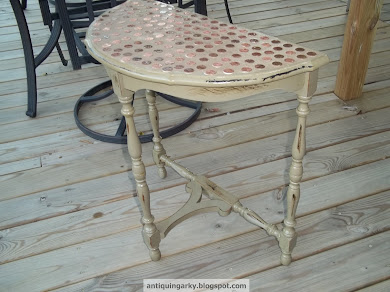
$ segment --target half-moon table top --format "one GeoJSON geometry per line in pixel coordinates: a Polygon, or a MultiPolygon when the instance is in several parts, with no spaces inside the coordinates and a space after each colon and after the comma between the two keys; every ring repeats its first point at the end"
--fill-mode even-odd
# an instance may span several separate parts
{"type": "Polygon", "coordinates": [[[86,46],[91,55],[106,66],[129,76],[140,79],[168,84],[190,84],[194,86],[212,87],[249,85],[270,82],[290,76],[315,70],[329,62],[328,58],[325,54],[252,30],[216,20],[160,2],[151,0],[130,0],[109,10],[97,18],[89,27],[86,38],[86,46]]]}

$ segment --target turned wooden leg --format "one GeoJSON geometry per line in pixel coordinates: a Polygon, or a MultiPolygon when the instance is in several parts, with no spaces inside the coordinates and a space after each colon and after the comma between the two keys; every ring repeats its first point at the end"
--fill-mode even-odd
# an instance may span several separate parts
{"type": "Polygon", "coordinates": [[[154,144],[153,151],[153,157],[154,161],[158,168],[158,173],[161,178],[165,178],[167,174],[164,163],[160,160],[161,155],[167,154],[161,142],[162,139],[159,133],[159,116],[158,111],[156,105],[156,99],[155,92],[151,90],[146,90],[146,98],[148,102],[149,108],[149,116],[153,131],[153,136],[154,134],[153,140],[154,144]]]}
{"type": "Polygon", "coordinates": [[[145,168],[142,158],[142,148],[135,126],[133,117],[134,113],[134,109],[131,103],[134,95],[127,97],[119,97],[120,102],[123,104],[121,112],[126,119],[128,148],[132,163],[132,170],[136,183],[137,194],[142,208],[143,214],[142,220],[143,226],[143,233],[144,241],[150,252],[150,256],[153,261],[156,261],[160,259],[161,255],[159,248],[160,238],[160,233],[156,227],[153,216],[150,209],[150,194],[148,186],[145,179],[146,175],[145,168]]]}
{"type": "Polygon", "coordinates": [[[287,193],[287,213],[284,222],[284,226],[279,243],[282,252],[281,259],[281,263],[288,266],[291,262],[291,253],[296,243],[297,235],[295,229],[296,223],[295,219],[297,206],[300,196],[300,182],[302,178],[303,170],[302,160],[305,154],[305,147],[306,149],[305,141],[306,119],[309,112],[308,102],[310,101],[311,97],[298,96],[299,105],[296,111],[298,116],[298,122],[292,149],[292,161],[289,174],[290,181],[287,193]]]}

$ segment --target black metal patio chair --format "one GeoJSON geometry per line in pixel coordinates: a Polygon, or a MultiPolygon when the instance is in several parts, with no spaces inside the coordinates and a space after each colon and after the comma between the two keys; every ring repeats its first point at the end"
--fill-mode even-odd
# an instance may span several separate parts
{"type": "MultiPolygon", "coordinates": [[[[55,47],[57,48],[62,64],[66,66],[68,62],[64,57],[58,42],[61,33],[63,30],[66,41],[73,70],[81,69],[81,65],[88,63],[99,63],[90,56],[81,40],[86,35],[83,31],[75,32],[81,28],[87,28],[94,19],[106,10],[126,1],[124,0],[84,0],[80,2],[66,3],[65,0],[39,0],[43,23],[49,27],[51,34],[47,43],[39,54],[35,58],[31,41],[31,37],[23,10],[27,8],[27,0],[9,0],[13,9],[22,40],[27,74],[28,102],[26,115],[34,118],[37,114],[37,86],[36,69],[51,53],[55,47]],[[49,2],[54,5],[55,11],[51,12],[49,6],[49,2]]],[[[75,105],[74,110],[74,118],[79,129],[87,135],[101,141],[113,143],[127,143],[126,137],[124,137],[125,127],[124,119],[122,119],[114,136],[95,132],[83,124],[79,118],[79,112],[83,104],[90,102],[94,102],[106,98],[112,94],[111,81],[106,81],[92,88],[82,95],[75,105]]],[[[193,114],[181,123],[161,132],[161,136],[164,138],[180,132],[194,122],[200,114],[201,108],[201,102],[192,102],[161,94],[162,97],[179,105],[194,109],[193,114]]],[[[186,8],[195,5],[194,11],[207,16],[206,0],[194,0],[187,3],[183,4],[182,0],[178,0],[179,7],[186,8]]],[[[152,140],[152,135],[148,134],[140,136],[141,142],[148,142],[152,140]]],[[[232,23],[227,0],[224,0],[229,20],[232,23]]],[[[177,0],[160,0],[158,1],[169,3],[177,3],[177,0]]]]}
{"type": "MultiPolygon", "coordinates": [[[[27,108],[26,115],[34,118],[37,114],[37,87],[36,68],[48,57],[56,46],[61,59],[62,64],[66,66],[68,62],[64,57],[58,42],[61,32],[63,30],[72,63],[73,69],[81,69],[82,64],[98,62],[90,56],[81,40],[85,35],[84,31],[76,32],[76,29],[88,27],[91,22],[98,16],[106,10],[126,1],[124,0],[85,0],[79,3],[67,3],[63,0],[54,1],[55,8],[55,12],[50,11],[48,0],[39,0],[43,23],[49,27],[51,34],[47,43],[39,54],[35,58],[28,26],[25,15],[23,10],[27,8],[27,0],[10,0],[15,16],[21,37],[25,60],[27,76],[28,103],[27,108]]],[[[83,104],[100,100],[110,96],[113,92],[111,86],[111,81],[106,81],[92,88],[82,95],[75,105],[74,110],[74,118],[79,129],[87,135],[95,139],[106,142],[126,144],[127,140],[125,136],[125,123],[123,118],[121,121],[115,135],[107,135],[95,132],[83,124],[79,118],[79,112],[83,104]]],[[[179,105],[191,108],[195,110],[191,116],[182,122],[166,130],[161,132],[161,137],[167,137],[173,135],[183,130],[195,121],[201,112],[201,102],[196,103],[175,98],[171,96],[161,95],[166,99],[179,105]]],[[[148,134],[140,136],[141,142],[148,142],[152,140],[152,135],[148,134]]]]}
{"type": "Polygon", "coordinates": [[[27,7],[27,1],[23,0],[21,4],[18,0],[10,0],[10,3],[14,12],[18,27],[20,32],[25,61],[27,80],[28,104],[26,114],[31,117],[35,117],[37,112],[37,92],[36,69],[51,53],[56,46],[57,50],[61,59],[62,64],[66,67],[67,63],[64,57],[61,49],[58,43],[59,38],[62,30],[62,26],[59,19],[53,19],[52,14],[46,1],[42,0],[39,0],[40,7],[44,24],[48,26],[51,32],[50,36],[46,44],[40,53],[35,58],[28,26],[23,10],[27,7]]]}

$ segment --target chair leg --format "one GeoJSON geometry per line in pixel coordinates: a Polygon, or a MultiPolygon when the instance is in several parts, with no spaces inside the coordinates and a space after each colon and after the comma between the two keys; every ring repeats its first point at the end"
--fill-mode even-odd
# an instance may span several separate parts
{"type": "Polygon", "coordinates": [[[167,174],[164,164],[160,159],[161,155],[167,154],[161,142],[162,139],[159,133],[159,116],[158,111],[156,107],[156,99],[155,92],[150,90],[146,90],[146,97],[149,107],[149,116],[153,131],[153,136],[154,134],[153,140],[154,144],[153,151],[153,155],[154,161],[158,168],[158,173],[161,178],[165,178],[167,174]]]}
{"type": "Polygon", "coordinates": [[[27,86],[28,98],[27,96],[28,101],[26,115],[30,117],[36,117],[37,111],[37,88],[36,73],[35,68],[36,67],[31,64],[28,65],[26,61],[27,84],[27,86]]]}
{"type": "Polygon", "coordinates": [[[298,96],[299,105],[297,109],[298,122],[292,149],[292,161],[289,174],[290,178],[290,181],[287,193],[287,213],[284,222],[284,226],[280,242],[279,242],[282,253],[281,258],[281,263],[284,265],[289,265],[292,259],[291,254],[294,247],[295,247],[297,236],[295,229],[296,223],[296,219],[295,221],[297,207],[300,197],[300,184],[303,173],[303,167],[302,162],[306,149],[305,137],[306,125],[306,118],[309,113],[308,103],[312,97],[306,97],[298,96]]]}
{"type": "Polygon", "coordinates": [[[28,27],[26,19],[23,10],[22,4],[17,0],[10,0],[11,5],[17,22],[21,37],[24,54],[26,69],[27,79],[28,101],[28,105],[26,115],[32,117],[36,117],[37,107],[37,87],[36,80],[35,63],[32,44],[28,27]]]}
{"type": "Polygon", "coordinates": [[[86,0],[86,5],[89,21],[90,23],[93,22],[94,18],[94,14],[92,0],[86,0]]]}
{"type": "Polygon", "coordinates": [[[71,60],[73,69],[76,70],[81,69],[81,61],[78,53],[76,44],[74,38],[74,31],[68,14],[66,5],[65,0],[58,0],[54,3],[56,3],[57,11],[61,20],[61,23],[64,34],[68,48],[69,55],[71,60]]]}
{"type": "Polygon", "coordinates": [[[207,16],[207,11],[206,0],[194,0],[194,9],[196,13],[201,14],[207,16]]]}
{"type": "Polygon", "coordinates": [[[38,56],[36,59],[36,66],[37,66],[46,59],[49,54],[51,53],[55,46],[57,50],[60,57],[61,61],[64,66],[67,66],[67,61],[65,59],[60,46],[58,42],[62,29],[61,23],[59,19],[53,20],[52,14],[49,7],[47,0],[39,0],[39,2],[43,23],[48,26],[51,33],[51,35],[45,47],[41,52],[40,55],[45,52],[40,61],[38,56]]]}
{"type": "Polygon", "coordinates": [[[346,12],[349,12],[350,4],[351,0],[348,0],[347,5],[346,12]]]}
{"type": "Polygon", "coordinates": [[[230,12],[229,6],[228,4],[228,0],[224,0],[225,7],[229,22],[232,24],[233,24],[232,18],[230,12]]]}

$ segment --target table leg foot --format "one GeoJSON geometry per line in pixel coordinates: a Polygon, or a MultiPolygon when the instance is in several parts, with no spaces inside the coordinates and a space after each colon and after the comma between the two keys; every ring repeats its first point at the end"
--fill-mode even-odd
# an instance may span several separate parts
{"type": "Polygon", "coordinates": [[[142,221],[144,223],[143,230],[143,236],[145,245],[148,247],[149,251],[150,258],[154,261],[158,261],[161,257],[161,253],[159,249],[159,243],[161,242],[160,231],[159,231],[154,223],[154,217],[151,215],[150,217],[146,216],[143,216],[142,221]]]}
{"type": "Polygon", "coordinates": [[[296,244],[297,237],[297,233],[296,233],[294,228],[289,228],[285,227],[282,232],[279,239],[279,246],[281,250],[282,253],[280,259],[281,264],[286,266],[290,264],[292,260],[292,258],[291,254],[296,244]]]}
{"type": "Polygon", "coordinates": [[[291,265],[290,264],[292,260],[291,254],[284,253],[282,252],[280,259],[281,264],[285,266],[291,265]]]}
{"type": "Polygon", "coordinates": [[[165,168],[163,167],[159,168],[158,171],[159,177],[163,179],[164,178],[166,178],[167,174],[167,172],[165,168]]]}
{"type": "Polygon", "coordinates": [[[159,249],[151,249],[149,252],[150,257],[152,261],[159,261],[161,258],[161,253],[159,249]]]}

